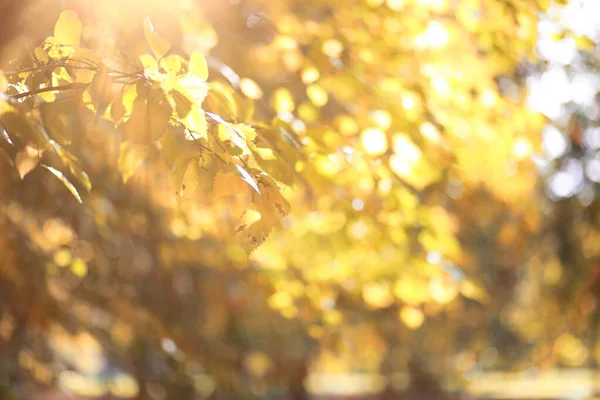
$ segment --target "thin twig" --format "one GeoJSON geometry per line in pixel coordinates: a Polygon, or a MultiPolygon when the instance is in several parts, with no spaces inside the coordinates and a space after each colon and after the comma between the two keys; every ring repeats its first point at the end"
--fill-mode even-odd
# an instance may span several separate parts
{"type": "Polygon", "coordinates": [[[45,87],[14,95],[9,96],[14,99],[18,99],[46,92],[53,91],[67,90],[71,90],[82,87],[84,87],[88,84],[80,83],[73,83],[71,84],[45,87]]]}

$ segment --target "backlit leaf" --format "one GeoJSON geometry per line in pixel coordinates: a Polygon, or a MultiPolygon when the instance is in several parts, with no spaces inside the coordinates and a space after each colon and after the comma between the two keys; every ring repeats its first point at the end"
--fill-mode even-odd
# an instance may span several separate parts
{"type": "Polygon", "coordinates": [[[189,68],[192,73],[200,78],[200,79],[207,80],[208,76],[208,68],[205,56],[201,53],[197,52],[193,52],[190,58],[190,63],[189,61],[190,66],[189,68]]]}
{"type": "Polygon", "coordinates": [[[195,194],[198,187],[199,173],[198,169],[201,167],[198,164],[200,157],[195,157],[191,159],[182,161],[178,167],[177,165],[176,175],[177,191],[176,195],[178,200],[183,201],[191,199],[195,194]],[[180,179],[177,179],[177,175],[179,175],[180,179]]]}
{"type": "Polygon", "coordinates": [[[146,40],[152,51],[156,59],[161,59],[169,50],[171,46],[169,42],[160,37],[156,32],[149,18],[144,19],[144,33],[146,40]]]}
{"type": "Polygon", "coordinates": [[[176,75],[180,72],[182,64],[182,58],[178,55],[173,54],[160,59],[160,65],[162,69],[169,74],[176,75]]]}
{"type": "Polygon", "coordinates": [[[122,143],[121,142],[118,163],[118,169],[121,174],[123,182],[126,183],[129,179],[142,164],[149,154],[149,146],[136,144],[126,141],[122,143]]]}
{"type": "Polygon", "coordinates": [[[256,182],[252,176],[243,168],[238,165],[234,165],[240,175],[242,180],[244,181],[249,185],[250,185],[255,192],[260,195],[262,193],[261,192],[256,182]]]}
{"type": "Polygon", "coordinates": [[[82,24],[78,15],[73,11],[69,10],[61,13],[54,29],[54,35],[59,45],[72,46],[78,46],[80,42],[82,30],[82,24]]]}
{"type": "Polygon", "coordinates": [[[217,199],[222,197],[233,196],[244,192],[249,189],[248,184],[242,180],[241,175],[229,172],[223,172],[219,171],[216,175],[214,181],[213,187],[214,195],[217,199]]]}
{"type": "Polygon", "coordinates": [[[171,106],[162,89],[151,89],[148,96],[148,109],[149,107],[148,115],[150,119],[150,134],[151,140],[155,140],[161,137],[166,132],[170,118],[173,112],[171,106]]]}
{"type": "Polygon", "coordinates": [[[199,106],[201,106],[208,92],[208,87],[204,80],[199,77],[189,73],[178,79],[179,86],[183,89],[182,92],[189,97],[189,99],[199,106]]]}
{"type": "Polygon", "coordinates": [[[99,71],[95,75],[92,80],[89,89],[90,95],[97,114],[102,115],[112,100],[112,87],[113,79],[109,74],[108,68],[102,64],[99,71]]]}
{"type": "Polygon", "coordinates": [[[196,106],[194,106],[187,116],[182,122],[189,130],[192,134],[192,140],[203,139],[208,139],[207,128],[207,123],[205,114],[203,110],[196,106]]]}
{"type": "Polygon", "coordinates": [[[41,47],[36,47],[34,50],[34,54],[37,60],[43,63],[47,63],[49,59],[47,54],[44,49],[40,48],[41,47]]]}
{"type": "Polygon", "coordinates": [[[40,152],[36,149],[30,146],[26,146],[16,154],[15,161],[15,166],[21,178],[22,179],[38,165],[40,160],[41,156],[40,152]]]}

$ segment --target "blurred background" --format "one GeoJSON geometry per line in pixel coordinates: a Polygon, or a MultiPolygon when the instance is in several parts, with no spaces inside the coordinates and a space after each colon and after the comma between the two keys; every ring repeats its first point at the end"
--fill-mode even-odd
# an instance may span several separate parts
{"type": "MultiPolygon", "coordinates": [[[[32,87],[31,65],[45,64],[43,74],[56,74],[55,64],[48,63],[56,23],[64,10],[74,10],[82,23],[81,46],[98,53],[110,68],[146,69],[139,57],[150,53],[143,22],[148,17],[157,33],[170,44],[169,52],[187,59],[196,51],[208,59],[208,97],[201,107],[228,121],[276,132],[262,149],[260,167],[279,183],[292,211],[247,255],[225,222],[232,210],[211,195],[214,181],[184,172],[178,186],[170,181],[177,169],[157,157],[146,160],[126,183],[122,181],[118,129],[99,117],[80,125],[71,138],[50,130],[88,174],[93,187],[80,204],[46,169],[36,168],[43,154],[29,143],[18,144],[0,124],[0,399],[367,399],[591,399],[600,397],[600,153],[600,1],[594,0],[183,0],[5,0],[0,3],[0,68],[14,97],[32,87]],[[181,181],[194,188],[192,194],[180,200],[181,181]]],[[[69,105],[48,115],[69,119],[69,105]]],[[[28,115],[34,120],[42,108],[33,103],[28,115]]],[[[182,142],[175,153],[196,151],[182,142]]]]}

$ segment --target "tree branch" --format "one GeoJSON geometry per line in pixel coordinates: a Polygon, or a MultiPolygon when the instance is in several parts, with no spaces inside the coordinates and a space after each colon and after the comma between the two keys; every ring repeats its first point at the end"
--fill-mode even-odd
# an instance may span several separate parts
{"type": "Polygon", "coordinates": [[[14,95],[9,96],[14,99],[18,99],[42,93],[51,91],[70,90],[87,86],[87,84],[83,83],[74,83],[70,84],[55,86],[51,86],[29,91],[27,92],[21,93],[14,95]]]}

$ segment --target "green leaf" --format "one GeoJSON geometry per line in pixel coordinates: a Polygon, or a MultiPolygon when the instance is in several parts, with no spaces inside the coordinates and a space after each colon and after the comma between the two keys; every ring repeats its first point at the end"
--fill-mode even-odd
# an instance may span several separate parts
{"type": "Polygon", "coordinates": [[[82,203],[82,199],[74,185],[67,179],[63,173],[49,166],[45,165],[40,166],[48,170],[59,179],[77,200],[80,203],[82,203]]]}
{"type": "Polygon", "coordinates": [[[126,183],[129,179],[142,164],[148,156],[149,152],[149,146],[145,145],[139,145],[126,141],[120,144],[120,150],[118,162],[118,169],[121,174],[123,182],[126,183]]]}
{"type": "Polygon", "coordinates": [[[144,33],[146,40],[152,51],[156,59],[161,59],[169,50],[171,46],[169,42],[163,39],[156,33],[152,24],[148,17],[144,21],[144,33]]]}
{"type": "Polygon", "coordinates": [[[193,52],[190,58],[189,67],[190,72],[191,72],[200,78],[206,81],[208,77],[208,69],[207,62],[205,56],[201,53],[197,52],[193,52]]]}
{"type": "Polygon", "coordinates": [[[78,16],[74,11],[69,10],[61,13],[54,29],[54,36],[60,45],[71,46],[78,46],[80,42],[82,30],[82,24],[78,16]]]}

